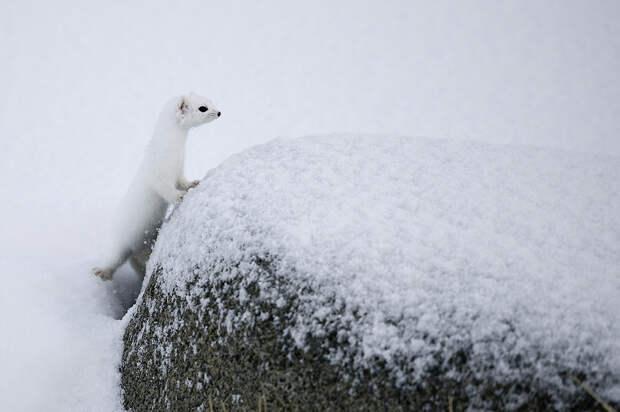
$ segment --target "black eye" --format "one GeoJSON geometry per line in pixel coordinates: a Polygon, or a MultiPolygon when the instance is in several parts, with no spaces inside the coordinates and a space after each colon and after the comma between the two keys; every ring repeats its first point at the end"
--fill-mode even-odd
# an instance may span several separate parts
{"type": "Polygon", "coordinates": [[[205,106],[200,106],[199,109],[200,110],[198,111],[205,112],[209,109],[205,106]]]}

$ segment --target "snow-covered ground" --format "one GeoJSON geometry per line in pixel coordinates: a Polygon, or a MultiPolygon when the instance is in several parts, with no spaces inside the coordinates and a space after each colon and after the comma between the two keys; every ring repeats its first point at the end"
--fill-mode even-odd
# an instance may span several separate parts
{"type": "Polygon", "coordinates": [[[118,361],[121,345],[122,324],[117,319],[123,307],[111,287],[105,287],[92,281],[87,275],[88,262],[77,259],[64,264],[59,257],[44,258],[40,256],[33,256],[25,259],[4,259],[1,266],[4,278],[3,287],[0,291],[0,309],[2,313],[2,339],[0,343],[0,359],[2,363],[2,373],[0,377],[0,391],[2,409],[7,411],[70,410],[114,411],[120,409],[118,390],[116,386],[119,378],[114,366],[118,361]]]}
{"type": "Polygon", "coordinates": [[[111,2],[90,6],[77,1],[0,3],[0,181],[3,193],[0,208],[0,397],[1,409],[110,410],[118,403],[115,371],[121,324],[113,319],[125,308],[113,290],[134,292],[137,282],[127,270],[116,285],[103,285],[90,276],[107,220],[132,176],[164,100],[190,89],[212,98],[224,114],[221,119],[189,136],[187,175],[196,179],[234,152],[272,138],[341,131],[388,132],[404,135],[519,143],[620,155],[620,81],[620,3],[614,2],[547,1],[494,2],[490,1],[446,2],[351,2],[198,2],[111,2]]]}

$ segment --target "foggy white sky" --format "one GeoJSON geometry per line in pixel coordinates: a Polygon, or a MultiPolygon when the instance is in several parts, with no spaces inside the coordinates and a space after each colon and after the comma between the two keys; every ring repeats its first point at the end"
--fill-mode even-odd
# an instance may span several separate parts
{"type": "MultiPolygon", "coordinates": [[[[54,127],[64,122],[56,117],[96,117],[100,129],[106,121],[137,124],[126,131],[128,139],[139,139],[130,132],[149,131],[154,113],[166,97],[190,89],[212,96],[223,108],[229,120],[220,124],[217,135],[248,143],[278,135],[293,135],[341,130],[395,131],[403,134],[531,143],[587,150],[618,151],[620,100],[620,3],[615,1],[451,2],[316,2],[267,2],[267,6],[248,2],[160,2],[131,6],[118,1],[97,6],[50,2],[3,4],[1,46],[4,63],[0,72],[6,94],[1,106],[3,123],[10,122],[19,110],[33,100],[53,107],[54,127]],[[145,113],[137,116],[136,105],[145,113]]],[[[39,121],[49,127],[49,119],[43,114],[39,121]]]]}

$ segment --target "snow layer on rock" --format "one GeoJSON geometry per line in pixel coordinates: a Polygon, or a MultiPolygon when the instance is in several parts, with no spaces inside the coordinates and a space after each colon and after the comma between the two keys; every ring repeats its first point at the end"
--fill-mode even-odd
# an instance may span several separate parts
{"type": "MultiPolygon", "coordinates": [[[[163,266],[162,286],[167,293],[187,294],[186,282],[193,277],[195,267],[217,267],[216,258],[239,263],[237,270],[251,267],[254,254],[277,256],[281,273],[311,284],[318,295],[306,298],[296,326],[288,332],[303,349],[308,335],[321,336],[330,317],[361,318],[352,324],[347,340],[358,349],[353,362],[361,368],[377,357],[394,366],[398,355],[414,359],[415,374],[421,377],[436,352],[456,353],[466,341],[471,343],[472,362],[492,359],[497,380],[518,378],[519,370],[501,362],[508,355],[520,355],[537,366],[537,378],[550,382],[557,380],[557,366],[591,373],[607,368],[617,375],[620,370],[620,158],[520,147],[385,136],[336,135],[276,141],[239,153],[208,174],[197,189],[189,193],[184,202],[162,230],[149,267],[163,266]],[[339,304],[345,311],[337,314],[326,302],[339,304]]],[[[620,399],[620,389],[616,383],[600,390],[613,399],[620,399]]],[[[331,360],[337,364],[342,354],[334,353],[331,360]]],[[[232,328],[236,318],[226,319],[232,328]]]]}

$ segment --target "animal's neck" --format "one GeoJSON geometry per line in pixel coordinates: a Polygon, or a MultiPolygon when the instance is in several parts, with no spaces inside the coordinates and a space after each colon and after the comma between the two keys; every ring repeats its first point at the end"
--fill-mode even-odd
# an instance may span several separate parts
{"type": "Polygon", "coordinates": [[[187,139],[188,131],[177,127],[173,127],[166,130],[161,130],[161,129],[156,132],[156,139],[161,141],[165,141],[166,146],[175,146],[180,148],[184,147],[187,139]]]}
{"type": "Polygon", "coordinates": [[[174,117],[170,116],[166,116],[162,115],[159,120],[156,128],[154,136],[156,140],[164,139],[169,142],[175,144],[184,145],[187,138],[188,133],[188,129],[184,128],[179,125],[174,117]]]}
{"type": "Polygon", "coordinates": [[[187,139],[188,129],[179,126],[175,118],[163,112],[158,121],[151,141],[149,147],[147,158],[147,164],[149,168],[155,167],[168,170],[172,173],[177,173],[183,169],[185,147],[185,143],[187,139]]]}

